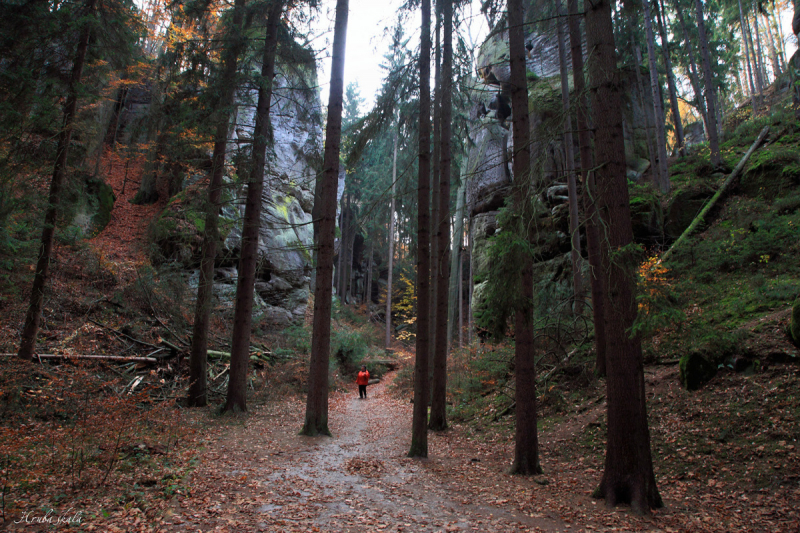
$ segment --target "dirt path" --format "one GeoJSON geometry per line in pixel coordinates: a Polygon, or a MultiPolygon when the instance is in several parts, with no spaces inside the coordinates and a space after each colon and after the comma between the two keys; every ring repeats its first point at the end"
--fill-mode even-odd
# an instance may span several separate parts
{"type": "Polygon", "coordinates": [[[210,446],[190,485],[191,491],[178,507],[167,513],[162,531],[473,531],[570,531],[568,524],[541,516],[534,518],[526,512],[508,508],[509,500],[486,497],[479,488],[492,485],[484,470],[476,468],[470,483],[461,483],[441,472],[443,464],[435,460],[410,459],[406,457],[410,434],[411,406],[394,398],[383,383],[369,388],[369,399],[360,401],[355,392],[334,394],[331,399],[330,424],[334,437],[307,438],[296,435],[304,406],[295,401],[258,409],[248,417],[246,424],[232,428],[210,446]]]}

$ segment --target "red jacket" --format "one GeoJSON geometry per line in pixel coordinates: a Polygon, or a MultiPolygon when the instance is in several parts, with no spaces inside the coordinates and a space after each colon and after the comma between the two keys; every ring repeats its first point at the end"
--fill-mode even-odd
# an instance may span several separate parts
{"type": "Polygon", "coordinates": [[[367,371],[360,371],[357,378],[356,383],[359,385],[368,385],[369,383],[369,372],[367,371]]]}

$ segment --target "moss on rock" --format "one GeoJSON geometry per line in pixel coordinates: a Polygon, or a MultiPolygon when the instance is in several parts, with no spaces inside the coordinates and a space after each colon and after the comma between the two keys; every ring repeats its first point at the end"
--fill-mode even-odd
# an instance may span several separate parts
{"type": "Polygon", "coordinates": [[[692,351],[681,358],[679,362],[679,368],[680,380],[683,387],[690,391],[698,390],[712,379],[716,375],[717,369],[716,365],[712,362],[704,355],[698,351],[692,351]]]}

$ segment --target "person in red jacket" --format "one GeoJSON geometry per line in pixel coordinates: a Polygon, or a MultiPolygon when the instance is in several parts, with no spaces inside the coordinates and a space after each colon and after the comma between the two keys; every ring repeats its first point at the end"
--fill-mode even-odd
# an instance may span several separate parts
{"type": "Polygon", "coordinates": [[[367,394],[366,390],[369,383],[369,373],[366,368],[366,366],[362,366],[361,370],[358,374],[356,382],[359,387],[359,398],[367,399],[367,394]]]}

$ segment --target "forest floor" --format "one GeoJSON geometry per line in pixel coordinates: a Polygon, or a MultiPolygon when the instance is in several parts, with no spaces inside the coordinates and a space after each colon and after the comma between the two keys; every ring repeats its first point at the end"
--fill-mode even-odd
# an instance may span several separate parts
{"type": "MultiPolygon", "coordinates": [[[[178,422],[188,429],[171,455],[172,471],[182,472],[167,498],[158,490],[140,499],[114,503],[97,496],[81,495],[69,507],[85,511],[82,529],[93,531],[238,531],[493,531],[591,532],[598,531],[726,532],[797,532],[800,525],[800,463],[793,439],[797,434],[797,403],[794,399],[800,383],[800,370],[795,366],[777,366],[753,377],[730,373],[699,393],[689,394],[678,386],[676,368],[663,366],[647,369],[656,478],[666,506],[647,517],[635,516],[626,505],[611,509],[590,497],[602,474],[605,405],[600,387],[589,389],[564,418],[545,418],[540,433],[541,460],[545,473],[531,478],[506,474],[513,456],[513,432],[507,419],[495,425],[480,421],[453,425],[447,431],[429,434],[429,459],[408,459],[412,405],[406,395],[390,385],[395,375],[390,372],[380,384],[369,387],[369,399],[359,400],[355,389],[333,392],[330,399],[330,437],[299,436],[305,406],[301,396],[278,398],[254,405],[246,415],[220,417],[213,409],[183,411],[178,422]],[[740,411],[734,415],[726,420],[728,408],[740,411]]],[[[25,522],[10,527],[19,531],[46,530],[25,522]]],[[[140,474],[139,485],[161,487],[158,474],[150,483],[140,474]]]]}

